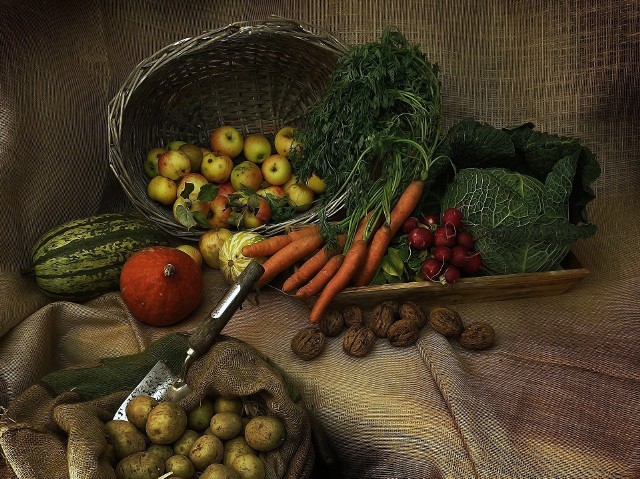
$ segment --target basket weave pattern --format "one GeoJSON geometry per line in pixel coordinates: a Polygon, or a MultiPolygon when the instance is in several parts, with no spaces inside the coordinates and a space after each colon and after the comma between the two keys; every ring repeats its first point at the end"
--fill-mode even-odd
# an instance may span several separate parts
{"type": "MultiPolygon", "coordinates": [[[[143,61],[135,68],[109,105],[109,132],[110,166],[132,204],[158,226],[174,236],[194,240],[205,231],[187,229],[175,220],[170,209],[154,202],[147,197],[146,188],[148,181],[143,169],[144,156],[149,149],[177,139],[208,147],[210,131],[224,123],[234,125],[245,135],[260,132],[272,140],[277,130],[286,124],[301,125],[312,107],[319,102],[340,56],[346,52],[346,48],[335,38],[310,26],[286,20],[271,19],[266,21],[233,23],[223,28],[169,45],[143,61]]],[[[317,216],[315,207],[287,222],[263,225],[253,230],[265,235],[278,234],[288,226],[307,223],[317,216]]],[[[340,209],[340,197],[331,200],[328,205],[331,214],[340,209]]]]}

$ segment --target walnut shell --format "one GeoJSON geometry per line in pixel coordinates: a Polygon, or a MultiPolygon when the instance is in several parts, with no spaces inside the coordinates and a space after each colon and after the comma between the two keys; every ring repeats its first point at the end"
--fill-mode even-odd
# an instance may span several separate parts
{"type": "Polygon", "coordinates": [[[424,309],[414,302],[408,301],[401,304],[399,308],[399,315],[400,319],[410,319],[415,321],[420,329],[426,325],[428,319],[424,309]]]}
{"type": "Polygon", "coordinates": [[[489,347],[494,343],[495,337],[495,330],[491,325],[485,322],[477,321],[479,322],[474,322],[468,325],[462,332],[459,339],[459,344],[466,349],[479,350],[485,349],[489,347]]]}
{"type": "Polygon", "coordinates": [[[314,327],[306,327],[298,332],[291,340],[291,349],[299,358],[306,360],[310,360],[318,356],[324,349],[326,345],[326,337],[320,330],[314,327]]]}
{"type": "Polygon", "coordinates": [[[429,323],[434,330],[439,333],[448,338],[456,338],[460,336],[464,327],[460,316],[458,312],[450,308],[444,307],[436,307],[431,310],[429,316],[429,323]]]}
{"type": "Polygon", "coordinates": [[[364,324],[364,316],[363,312],[361,308],[357,306],[350,306],[342,310],[342,313],[344,321],[344,326],[348,328],[352,326],[359,326],[364,324]]]}
{"type": "Polygon", "coordinates": [[[370,352],[374,345],[376,340],[376,336],[371,329],[365,326],[351,326],[346,332],[343,341],[343,350],[349,355],[357,357],[364,357],[370,352]]]}
{"type": "Polygon", "coordinates": [[[344,327],[344,319],[342,313],[338,311],[328,311],[325,315],[321,317],[317,324],[318,327],[326,337],[334,337],[339,335],[342,331],[344,327]]]}
{"type": "Polygon", "coordinates": [[[384,338],[387,334],[387,330],[396,319],[392,305],[390,305],[385,302],[377,305],[370,314],[367,324],[377,337],[384,338]]]}
{"type": "Polygon", "coordinates": [[[398,347],[404,347],[412,345],[416,342],[420,334],[420,328],[415,320],[411,319],[400,319],[392,324],[387,331],[387,336],[391,345],[398,347]]]}
{"type": "Polygon", "coordinates": [[[396,301],[392,300],[387,300],[382,303],[381,304],[390,308],[394,316],[398,316],[400,308],[400,303],[396,301]]]}

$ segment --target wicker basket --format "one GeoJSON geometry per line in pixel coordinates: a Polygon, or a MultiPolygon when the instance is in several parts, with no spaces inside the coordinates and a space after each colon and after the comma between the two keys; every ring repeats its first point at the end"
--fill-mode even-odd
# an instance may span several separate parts
{"type": "MultiPolygon", "coordinates": [[[[169,45],[143,61],[134,69],[109,106],[110,166],[133,205],[152,221],[171,235],[189,240],[196,240],[205,230],[187,229],[175,220],[170,209],[150,200],[146,193],[147,178],[143,169],[143,158],[149,149],[178,139],[204,146],[208,145],[210,132],[223,123],[235,125],[245,134],[260,133],[272,139],[278,129],[287,124],[301,125],[312,107],[319,102],[339,58],[347,49],[334,37],[311,26],[278,18],[263,21],[238,23],[169,45]]],[[[317,206],[285,223],[263,225],[253,230],[265,235],[278,234],[288,227],[310,223],[317,215],[317,206]]],[[[343,196],[331,199],[327,207],[331,215],[340,209],[343,196]]]]}

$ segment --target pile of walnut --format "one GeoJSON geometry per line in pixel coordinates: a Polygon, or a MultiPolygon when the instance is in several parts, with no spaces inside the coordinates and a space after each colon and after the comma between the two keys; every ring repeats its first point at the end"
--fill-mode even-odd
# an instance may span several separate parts
{"type": "Polygon", "coordinates": [[[337,337],[346,329],[343,339],[343,349],[349,356],[364,357],[370,352],[378,339],[386,338],[391,345],[398,347],[412,346],[417,340],[423,327],[428,324],[432,329],[449,339],[455,339],[464,349],[481,350],[490,347],[495,339],[495,330],[486,322],[472,322],[465,328],[459,312],[447,307],[436,307],[430,310],[428,314],[417,304],[409,301],[402,303],[394,301],[386,301],[377,305],[366,318],[360,307],[351,306],[339,311],[334,310],[329,312],[314,326],[307,327],[299,331],[291,340],[291,349],[301,359],[310,360],[321,354],[326,346],[327,338],[337,337]]]}

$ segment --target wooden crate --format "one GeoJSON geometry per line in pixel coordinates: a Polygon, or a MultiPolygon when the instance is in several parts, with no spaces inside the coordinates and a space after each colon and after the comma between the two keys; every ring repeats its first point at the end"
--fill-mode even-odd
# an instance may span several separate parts
{"type": "MultiPolygon", "coordinates": [[[[577,282],[588,275],[589,271],[582,266],[571,252],[563,262],[563,269],[546,272],[463,278],[456,283],[444,285],[432,282],[415,282],[348,288],[337,295],[332,303],[333,307],[340,308],[355,305],[367,310],[385,300],[412,301],[427,307],[437,305],[494,301],[556,295],[562,294],[577,282]]],[[[312,306],[316,298],[308,298],[307,303],[312,306]]]]}

